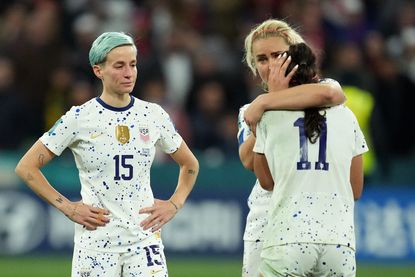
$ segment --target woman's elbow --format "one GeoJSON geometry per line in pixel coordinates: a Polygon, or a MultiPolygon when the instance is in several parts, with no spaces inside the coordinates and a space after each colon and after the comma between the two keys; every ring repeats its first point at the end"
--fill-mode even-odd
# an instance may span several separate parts
{"type": "Polygon", "coordinates": [[[254,171],[254,164],[252,159],[244,159],[246,160],[241,160],[242,164],[244,167],[245,168],[251,171],[254,171]]]}
{"type": "Polygon", "coordinates": [[[16,164],[15,171],[16,175],[23,179],[23,177],[28,170],[28,167],[24,165],[24,162],[23,164],[21,160],[17,165],[16,164]]]}
{"type": "Polygon", "coordinates": [[[362,194],[362,190],[358,190],[360,191],[353,191],[353,196],[355,201],[359,200],[362,194]]]}
{"type": "Polygon", "coordinates": [[[262,180],[262,181],[260,180],[259,182],[262,188],[267,191],[272,191],[274,187],[274,183],[271,181],[262,180]]]}
{"type": "Polygon", "coordinates": [[[196,174],[198,174],[199,170],[199,163],[198,159],[194,156],[193,155],[192,159],[190,159],[187,165],[187,168],[188,166],[189,170],[191,170],[196,174]]]}
{"type": "Polygon", "coordinates": [[[352,188],[354,200],[357,201],[362,196],[363,186],[363,181],[361,182],[356,182],[352,183],[352,188]]]}
{"type": "Polygon", "coordinates": [[[336,85],[327,85],[322,95],[322,100],[325,104],[326,105],[338,105],[343,103],[346,101],[346,97],[343,91],[340,86],[336,85]]]}

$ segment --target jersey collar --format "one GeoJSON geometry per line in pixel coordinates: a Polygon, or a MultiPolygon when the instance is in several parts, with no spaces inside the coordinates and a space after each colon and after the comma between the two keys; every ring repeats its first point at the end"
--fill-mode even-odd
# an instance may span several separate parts
{"type": "Polygon", "coordinates": [[[114,107],[105,103],[100,97],[96,97],[97,102],[101,104],[103,107],[112,111],[120,112],[125,111],[129,109],[133,106],[134,102],[134,96],[133,98],[130,94],[130,102],[127,106],[123,107],[114,107]]]}

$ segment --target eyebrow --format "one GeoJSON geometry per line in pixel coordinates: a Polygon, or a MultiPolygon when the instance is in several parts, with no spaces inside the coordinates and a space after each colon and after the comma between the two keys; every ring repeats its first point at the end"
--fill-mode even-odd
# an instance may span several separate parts
{"type": "MultiPolygon", "coordinates": [[[[271,55],[279,55],[284,53],[285,52],[287,51],[277,51],[275,52],[271,52],[271,55]]],[[[257,58],[261,57],[265,57],[267,55],[263,54],[259,54],[256,56],[257,58]]]]}

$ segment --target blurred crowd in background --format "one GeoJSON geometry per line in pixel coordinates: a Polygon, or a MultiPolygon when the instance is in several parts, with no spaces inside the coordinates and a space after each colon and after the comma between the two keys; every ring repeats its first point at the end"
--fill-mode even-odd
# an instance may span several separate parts
{"type": "MultiPolygon", "coordinates": [[[[24,150],[47,130],[73,105],[79,105],[101,93],[101,83],[94,77],[88,61],[89,48],[96,36],[105,31],[123,31],[131,34],[136,40],[138,48],[138,79],[133,95],[141,99],[158,103],[168,111],[181,134],[196,152],[209,158],[225,160],[238,158],[237,131],[237,116],[240,106],[253,100],[262,91],[259,82],[242,62],[244,39],[254,25],[268,18],[284,19],[296,28],[317,53],[320,60],[322,76],[339,80],[348,98],[347,104],[356,114],[372,151],[366,162],[367,177],[374,172],[387,176],[392,164],[397,159],[415,161],[415,131],[413,106],[415,102],[415,1],[389,0],[161,0],[154,1],[105,0],[17,0],[0,2],[0,133],[0,150],[24,150]]],[[[169,162],[161,155],[156,162],[169,162]]]]}

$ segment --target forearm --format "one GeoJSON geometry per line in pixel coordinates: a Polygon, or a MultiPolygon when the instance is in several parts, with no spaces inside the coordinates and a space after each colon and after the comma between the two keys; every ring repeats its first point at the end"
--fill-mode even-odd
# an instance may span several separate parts
{"type": "Polygon", "coordinates": [[[253,166],[254,158],[254,152],[252,151],[255,144],[255,136],[252,134],[240,145],[239,150],[239,156],[242,163],[245,168],[252,171],[254,170],[253,166]]]}
{"type": "Polygon", "coordinates": [[[178,183],[175,191],[170,199],[179,210],[183,206],[186,200],[193,188],[196,181],[199,170],[199,166],[198,161],[195,159],[181,166],[180,167],[180,171],[178,179],[178,183]]]}
{"type": "Polygon", "coordinates": [[[16,172],[19,177],[25,182],[28,187],[36,193],[39,197],[43,199],[48,203],[55,207],[66,215],[70,214],[70,208],[71,202],[65,197],[53,188],[47,180],[42,173],[39,168],[27,166],[23,164],[19,164],[16,168],[16,172]]]}
{"type": "Polygon", "coordinates": [[[260,95],[259,103],[264,111],[277,109],[294,110],[301,110],[307,108],[313,107],[334,106],[345,102],[346,98],[340,86],[336,84],[324,84],[317,83],[313,84],[306,84],[293,87],[275,92],[271,92],[266,94],[260,95]]]}
{"type": "Polygon", "coordinates": [[[43,145],[43,143],[38,140],[21,159],[15,169],[17,175],[41,198],[67,215],[69,212],[69,206],[71,202],[52,187],[42,173],[40,169],[52,159],[54,158],[54,154],[43,145]]]}
{"type": "Polygon", "coordinates": [[[274,181],[271,174],[267,161],[264,154],[254,154],[254,171],[259,181],[262,188],[268,191],[269,191],[273,190],[274,186],[274,181]]]}

